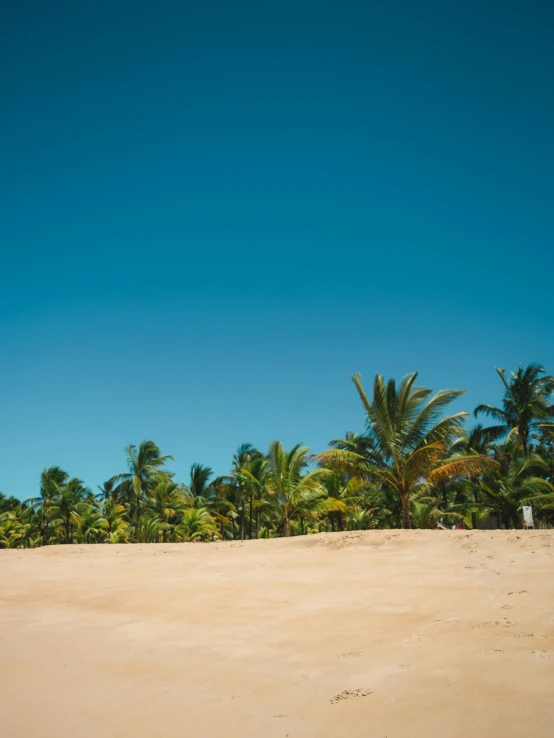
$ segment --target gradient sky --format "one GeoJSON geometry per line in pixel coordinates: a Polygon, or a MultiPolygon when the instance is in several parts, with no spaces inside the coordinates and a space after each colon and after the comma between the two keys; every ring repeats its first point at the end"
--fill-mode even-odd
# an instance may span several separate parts
{"type": "Polygon", "coordinates": [[[68,2],[12,0],[2,6],[2,77],[0,337],[0,490],[23,498],[37,495],[39,474],[46,465],[60,465],[92,487],[125,468],[123,447],[149,437],[177,458],[173,468],[183,480],[192,461],[208,464],[223,474],[237,446],[247,440],[263,448],[276,437],[290,445],[301,440],[318,451],[348,429],[362,430],[364,417],[348,375],[360,370],[369,385],[375,371],[398,377],[417,368],[424,386],[468,389],[459,409],[500,400],[501,386],[493,367],[540,361],[554,372],[552,275],[554,264],[554,5],[550,2],[301,2],[68,2]]]}

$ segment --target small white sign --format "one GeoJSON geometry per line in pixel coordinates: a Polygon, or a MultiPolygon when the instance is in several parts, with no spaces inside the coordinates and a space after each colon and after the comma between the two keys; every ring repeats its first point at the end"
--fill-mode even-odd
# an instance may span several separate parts
{"type": "Polygon", "coordinates": [[[522,506],[522,510],[524,523],[524,528],[534,528],[533,515],[531,506],[522,506]]]}

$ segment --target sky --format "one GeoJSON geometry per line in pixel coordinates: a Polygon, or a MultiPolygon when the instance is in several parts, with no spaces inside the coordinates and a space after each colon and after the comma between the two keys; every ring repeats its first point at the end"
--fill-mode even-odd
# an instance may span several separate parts
{"type": "Polygon", "coordinates": [[[176,459],[171,468],[182,481],[195,461],[225,473],[239,444],[248,441],[263,449],[274,439],[322,450],[330,440],[363,429],[363,411],[348,376],[360,371],[369,387],[375,372],[398,378],[416,369],[424,387],[467,389],[455,410],[501,401],[501,384],[494,369],[539,361],[554,373],[552,273],[554,265],[554,6],[550,1],[352,2],[182,2],[109,0],[92,3],[8,0],[0,12],[1,156],[0,181],[0,490],[23,499],[37,495],[41,469],[58,464],[93,488],[125,468],[124,446],[151,438],[176,459]]]}

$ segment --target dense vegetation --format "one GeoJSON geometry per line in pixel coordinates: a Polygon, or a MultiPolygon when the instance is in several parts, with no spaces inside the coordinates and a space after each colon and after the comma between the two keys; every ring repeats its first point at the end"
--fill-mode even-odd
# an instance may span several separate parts
{"type": "Polygon", "coordinates": [[[532,505],[536,524],[551,525],[554,521],[554,380],[541,366],[533,364],[509,374],[497,368],[504,389],[501,407],[478,405],[473,415],[491,418],[496,424],[464,429],[467,413],[446,414],[447,406],[464,393],[456,390],[433,391],[416,386],[417,373],[406,376],[399,385],[376,375],[370,400],[358,374],[352,378],[366,414],[366,430],[361,434],[350,433],[330,443],[330,449],[314,455],[300,444],[288,451],[276,440],[265,454],[246,443],[236,451],[229,475],[215,478],[209,467],[193,464],[188,483],[177,482],[166,466],[173,457],[164,455],[152,440],[126,448],[127,470],[109,479],[95,495],[82,482],[57,466],[45,469],[40,477],[40,496],[22,502],[0,494],[0,548],[20,548],[62,543],[166,542],[276,537],[326,531],[400,527],[435,528],[438,521],[470,527],[491,516],[503,527],[521,527],[521,505],[532,505]]]}

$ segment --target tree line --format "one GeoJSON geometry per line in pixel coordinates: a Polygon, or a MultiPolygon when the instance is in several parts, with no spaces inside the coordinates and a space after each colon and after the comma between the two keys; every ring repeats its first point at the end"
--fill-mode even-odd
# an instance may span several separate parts
{"type": "Polygon", "coordinates": [[[398,382],[375,375],[371,396],[364,389],[360,374],[351,377],[365,412],[365,430],[331,441],[328,449],[316,455],[300,443],[288,451],[276,440],[265,453],[246,443],[236,451],[228,475],[215,477],[210,467],[193,463],[187,483],[177,481],[166,465],[174,457],[164,454],[151,439],[126,447],[126,470],[108,479],[95,495],[81,480],[54,465],[41,473],[39,496],[22,501],[0,493],[0,548],[24,548],[54,544],[200,541],[278,537],[328,531],[402,527],[433,528],[439,523],[472,528],[491,515],[502,528],[521,528],[521,507],[531,505],[537,525],[550,526],[554,523],[554,379],[541,365],[531,364],[510,373],[496,368],[504,389],[501,406],[478,405],[472,415],[492,420],[465,428],[468,412],[447,413],[448,406],[465,392],[457,390],[434,391],[417,385],[417,371],[398,382]]]}

